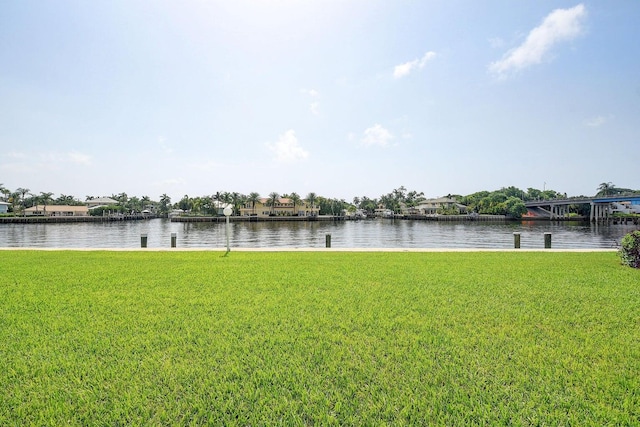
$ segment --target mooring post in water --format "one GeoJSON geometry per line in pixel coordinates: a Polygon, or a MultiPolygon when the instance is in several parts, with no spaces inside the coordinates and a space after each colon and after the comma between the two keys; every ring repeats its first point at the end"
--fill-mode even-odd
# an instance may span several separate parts
{"type": "Polygon", "coordinates": [[[171,248],[175,248],[176,247],[177,239],[177,233],[171,233],[171,248]]]}
{"type": "Polygon", "coordinates": [[[548,232],[545,232],[544,235],[544,247],[547,249],[551,248],[551,241],[552,233],[548,232]]]}
{"type": "Polygon", "coordinates": [[[513,233],[514,237],[514,247],[515,249],[519,249],[520,248],[521,236],[519,232],[515,232],[513,233]]]}
{"type": "Polygon", "coordinates": [[[147,246],[147,234],[141,234],[141,246],[142,248],[146,248],[147,246]]]}
{"type": "Polygon", "coordinates": [[[326,234],[325,238],[326,248],[331,248],[331,234],[326,234]]]}

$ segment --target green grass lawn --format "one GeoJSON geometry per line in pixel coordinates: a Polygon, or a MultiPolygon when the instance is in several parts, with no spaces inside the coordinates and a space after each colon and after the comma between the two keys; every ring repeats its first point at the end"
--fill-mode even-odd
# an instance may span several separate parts
{"type": "Polygon", "coordinates": [[[227,258],[219,252],[0,251],[0,425],[400,425],[640,425],[640,271],[621,266],[616,253],[500,252],[408,253],[286,252],[231,252],[227,258]]]}

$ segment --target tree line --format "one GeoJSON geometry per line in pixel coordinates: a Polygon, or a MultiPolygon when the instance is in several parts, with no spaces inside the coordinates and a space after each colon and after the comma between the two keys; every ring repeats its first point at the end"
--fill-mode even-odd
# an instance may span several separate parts
{"type": "MultiPolygon", "coordinates": [[[[130,196],[123,192],[107,196],[117,202],[117,204],[93,210],[92,214],[102,215],[104,209],[111,212],[134,213],[148,210],[163,216],[175,209],[197,215],[217,215],[221,204],[233,206],[234,215],[240,214],[240,209],[244,206],[250,206],[254,209],[261,197],[258,192],[252,192],[247,195],[237,192],[219,191],[210,195],[192,197],[186,194],[180,200],[173,202],[167,194],[162,194],[157,201],[147,196],[130,196]]],[[[274,191],[268,195],[266,205],[273,209],[281,197],[289,199],[295,207],[304,204],[313,208],[319,208],[319,215],[338,215],[346,211],[359,211],[371,215],[378,209],[385,209],[396,214],[417,206],[427,200],[421,191],[409,190],[401,186],[376,198],[365,196],[354,197],[351,203],[341,199],[320,196],[313,192],[308,193],[304,198],[295,192],[280,194],[274,191]]],[[[481,214],[506,215],[519,218],[528,211],[524,203],[528,201],[566,199],[568,194],[552,190],[529,188],[525,191],[511,185],[494,191],[481,191],[467,195],[447,194],[446,198],[456,203],[444,204],[438,214],[458,214],[463,213],[459,205],[466,206],[466,212],[474,212],[481,214]]],[[[46,192],[32,193],[30,189],[21,187],[11,191],[0,184],[0,200],[10,203],[10,212],[15,214],[33,206],[42,205],[45,212],[47,205],[84,205],[85,203],[73,196],[62,194],[55,198],[54,193],[46,192]]],[[[599,185],[596,196],[605,196],[625,194],[638,194],[640,191],[617,187],[610,182],[606,182],[599,185]]],[[[573,210],[580,215],[588,215],[583,206],[576,204],[573,210]]],[[[86,200],[96,199],[98,197],[87,195],[86,200]]]]}

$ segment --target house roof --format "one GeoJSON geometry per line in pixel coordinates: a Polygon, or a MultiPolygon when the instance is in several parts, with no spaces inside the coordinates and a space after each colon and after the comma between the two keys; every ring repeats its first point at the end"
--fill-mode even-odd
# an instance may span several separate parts
{"type": "MultiPolygon", "coordinates": [[[[282,204],[287,204],[292,203],[292,200],[289,198],[278,198],[278,199],[277,203],[282,204]]],[[[260,203],[265,204],[271,199],[269,198],[263,197],[259,199],[260,201],[260,203]]]]}
{"type": "Polygon", "coordinates": [[[12,204],[7,202],[1,201],[0,201],[0,205],[10,205],[12,204]]]}
{"type": "Polygon", "coordinates": [[[85,204],[98,205],[112,205],[120,203],[118,201],[108,197],[98,197],[100,198],[88,199],[84,202],[85,204]]]}

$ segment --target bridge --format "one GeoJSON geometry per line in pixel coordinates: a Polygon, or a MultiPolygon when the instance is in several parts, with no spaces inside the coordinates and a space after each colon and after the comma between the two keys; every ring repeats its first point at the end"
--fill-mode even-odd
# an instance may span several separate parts
{"type": "Polygon", "coordinates": [[[635,195],[592,197],[585,197],[561,199],[549,200],[531,201],[525,202],[525,206],[531,210],[539,209],[552,219],[564,219],[569,217],[569,206],[576,205],[586,204],[590,205],[590,221],[601,221],[608,220],[614,209],[614,203],[627,203],[630,205],[638,205],[640,208],[640,194],[635,195]]]}

